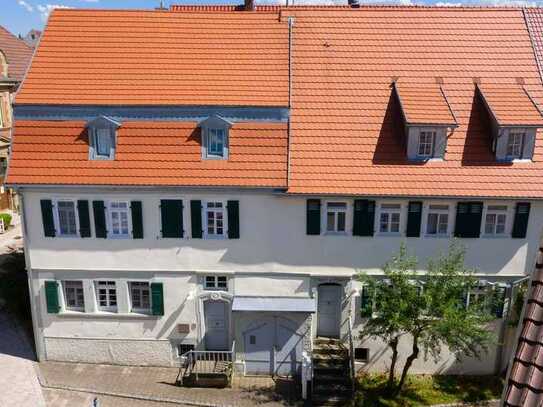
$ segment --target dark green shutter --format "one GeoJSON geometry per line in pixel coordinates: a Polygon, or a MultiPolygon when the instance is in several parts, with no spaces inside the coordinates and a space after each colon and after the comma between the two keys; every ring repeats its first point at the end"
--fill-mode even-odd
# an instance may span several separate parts
{"type": "Polygon", "coordinates": [[[107,238],[107,232],[106,221],[104,201],[93,201],[93,209],[95,228],[96,238],[107,238]]]}
{"type": "Polygon", "coordinates": [[[133,239],[143,239],[144,235],[143,228],[143,222],[142,201],[132,201],[130,206],[131,210],[132,224],[132,235],[133,239]]]}
{"type": "Polygon", "coordinates": [[[56,233],[55,232],[55,228],[53,214],[53,205],[51,200],[40,200],[42,216],[44,235],[47,237],[55,237],[56,233]]]}
{"type": "Polygon", "coordinates": [[[353,235],[358,236],[373,236],[374,232],[375,201],[363,200],[358,199],[354,201],[353,220],[353,235]]]}
{"type": "Polygon", "coordinates": [[[201,239],[203,234],[202,225],[202,204],[200,200],[191,200],[191,224],[192,238],[201,239]]]}
{"type": "Polygon", "coordinates": [[[183,238],[183,202],[180,200],[161,200],[161,206],[162,236],[164,238],[183,238]]]}
{"type": "Polygon", "coordinates": [[[531,204],[526,202],[518,202],[516,205],[515,217],[512,232],[512,238],[525,238],[527,233],[527,229],[529,220],[530,210],[531,204]]]}
{"type": "Polygon", "coordinates": [[[320,229],[321,217],[320,213],[321,209],[321,204],[320,200],[316,199],[307,199],[306,216],[306,231],[307,235],[320,235],[320,229]]]}
{"type": "Polygon", "coordinates": [[[228,239],[240,239],[239,213],[239,201],[235,200],[230,200],[227,202],[228,224],[228,239]]]}
{"type": "Polygon", "coordinates": [[[409,237],[420,237],[420,231],[422,215],[422,202],[416,201],[411,201],[408,205],[408,214],[406,236],[409,237]]]}
{"type": "Polygon", "coordinates": [[[89,204],[87,200],[77,200],[77,206],[79,219],[80,231],[80,237],[85,238],[91,237],[90,215],[89,214],[89,204]]]}
{"type": "Polygon", "coordinates": [[[163,287],[163,283],[151,283],[150,287],[151,287],[152,314],[160,316],[164,315],[163,287]]]}
{"type": "Polygon", "coordinates": [[[482,216],[483,202],[460,202],[457,204],[457,208],[454,237],[469,238],[478,238],[480,235],[482,216]]]}
{"type": "Polygon", "coordinates": [[[55,281],[45,281],[45,291],[47,310],[48,313],[55,314],[59,313],[60,308],[59,304],[58,291],[58,283],[55,281]]]}
{"type": "Polygon", "coordinates": [[[362,287],[361,298],[361,316],[367,318],[367,317],[371,317],[373,312],[373,290],[371,290],[369,286],[364,286],[362,287]]]}
{"type": "Polygon", "coordinates": [[[491,311],[493,315],[497,318],[502,318],[504,310],[506,294],[506,287],[497,287],[493,288],[492,303],[492,307],[491,311]]]}

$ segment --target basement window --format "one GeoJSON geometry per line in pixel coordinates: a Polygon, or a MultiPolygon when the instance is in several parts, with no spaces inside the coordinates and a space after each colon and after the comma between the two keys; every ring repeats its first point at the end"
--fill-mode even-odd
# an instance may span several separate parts
{"type": "Polygon", "coordinates": [[[354,351],[355,360],[357,361],[364,362],[368,362],[369,358],[369,348],[355,348],[354,351]]]}

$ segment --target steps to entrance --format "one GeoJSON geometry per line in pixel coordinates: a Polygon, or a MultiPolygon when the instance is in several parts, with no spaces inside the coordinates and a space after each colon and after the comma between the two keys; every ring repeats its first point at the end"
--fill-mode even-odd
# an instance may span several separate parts
{"type": "Polygon", "coordinates": [[[339,406],[348,405],[351,401],[353,383],[351,382],[349,352],[339,340],[327,338],[317,338],[314,343],[313,350],[313,380],[312,403],[315,406],[339,406]]]}

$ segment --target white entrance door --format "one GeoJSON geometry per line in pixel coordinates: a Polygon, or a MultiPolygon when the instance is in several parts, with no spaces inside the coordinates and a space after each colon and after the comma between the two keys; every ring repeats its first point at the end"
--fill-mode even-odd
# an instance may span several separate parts
{"type": "Polygon", "coordinates": [[[339,338],[340,334],[341,304],[342,292],[342,288],[340,285],[330,284],[319,285],[318,292],[318,317],[317,336],[335,338],[339,338]]]}
{"type": "Polygon", "coordinates": [[[204,302],[205,328],[205,340],[206,350],[219,351],[229,350],[228,341],[229,343],[229,333],[228,304],[223,301],[217,301],[209,300],[204,302]]]}

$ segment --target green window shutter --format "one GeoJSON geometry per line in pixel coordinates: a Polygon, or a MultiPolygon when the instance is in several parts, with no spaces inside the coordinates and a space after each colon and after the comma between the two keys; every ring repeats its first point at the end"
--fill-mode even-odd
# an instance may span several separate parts
{"type": "Polygon", "coordinates": [[[361,296],[361,307],[360,311],[363,318],[367,318],[372,316],[373,312],[373,290],[371,290],[369,286],[364,286],[362,287],[361,296]]]}
{"type": "Polygon", "coordinates": [[[411,201],[408,205],[408,214],[406,236],[409,237],[420,237],[420,233],[422,214],[422,202],[416,201],[411,201]]]}
{"type": "Polygon", "coordinates": [[[353,235],[358,236],[373,236],[374,234],[375,203],[375,201],[365,200],[354,200],[353,221],[353,235]]]}
{"type": "Polygon", "coordinates": [[[191,200],[191,224],[192,238],[201,239],[203,234],[202,225],[202,204],[200,200],[191,200]]]}
{"type": "Polygon", "coordinates": [[[91,230],[89,210],[89,204],[87,200],[77,200],[77,207],[79,220],[80,230],[80,237],[87,238],[91,237],[91,230]]]}
{"type": "Polygon", "coordinates": [[[506,287],[495,287],[493,290],[491,309],[492,314],[497,318],[503,318],[506,294],[506,287]]]}
{"type": "Polygon", "coordinates": [[[130,206],[131,210],[132,224],[132,235],[133,239],[143,239],[144,235],[143,228],[143,222],[142,201],[132,201],[130,206]]]}
{"type": "Polygon", "coordinates": [[[93,209],[95,228],[96,238],[107,238],[107,232],[106,221],[104,201],[93,201],[93,209]]]}
{"type": "Polygon", "coordinates": [[[44,233],[45,237],[55,237],[56,234],[55,229],[53,213],[53,205],[51,200],[42,200],[40,201],[42,217],[44,233]]]}
{"type": "Polygon", "coordinates": [[[365,203],[368,202],[365,200],[355,199],[353,209],[353,232],[352,232],[354,236],[362,236],[363,223],[365,203]]]}
{"type": "Polygon", "coordinates": [[[164,311],[163,288],[163,283],[151,283],[150,287],[151,287],[152,314],[160,316],[164,315],[164,311]]]}
{"type": "Polygon", "coordinates": [[[183,200],[161,200],[161,206],[162,236],[164,238],[183,238],[183,200]]]}
{"type": "Polygon", "coordinates": [[[320,235],[320,231],[321,215],[320,216],[321,208],[321,204],[320,200],[316,199],[308,199],[306,209],[306,231],[307,235],[320,235]]]}
{"type": "Polygon", "coordinates": [[[48,313],[55,314],[59,313],[60,308],[59,304],[58,291],[58,283],[55,281],[45,281],[45,291],[47,310],[48,313]]]}
{"type": "Polygon", "coordinates": [[[469,238],[478,238],[480,235],[482,216],[483,202],[460,202],[457,204],[457,208],[454,237],[469,238]]]}
{"type": "Polygon", "coordinates": [[[239,201],[235,200],[230,200],[227,202],[228,224],[228,239],[240,239],[239,212],[239,201]]]}
{"type": "Polygon", "coordinates": [[[514,221],[512,232],[512,238],[524,238],[526,237],[529,219],[531,204],[527,202],[517,202],[516,207],[514,221]]]}

